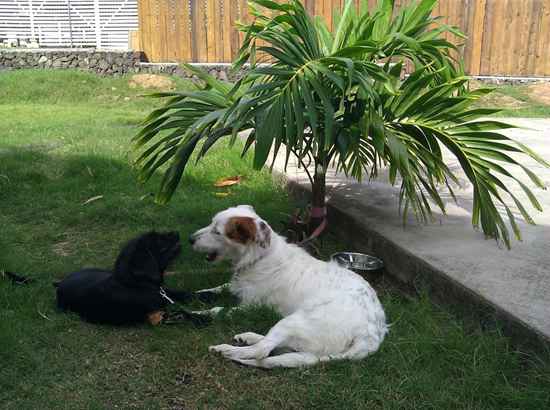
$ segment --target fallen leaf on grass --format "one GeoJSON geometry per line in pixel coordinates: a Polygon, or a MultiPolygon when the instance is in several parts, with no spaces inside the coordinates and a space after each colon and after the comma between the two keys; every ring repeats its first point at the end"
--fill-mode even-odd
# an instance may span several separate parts
{"type": "Polygon", "coordinates": [[[223,187],[235,185],[240,183],[241,181],[241,175],[236,175],[238,176],[234,176],[223,178],[217,181],[214,185],[216,187],[223,187]]]}
{"type": "Polygon", "coordinates": [[[103,198],[103,195],[99,195],[90,198],[82,203],[82,205],[86,205],[90,203],[98,200],[103,198]]]}
{"type": "Polygon", "coordinates": [[[51,319],[45,315],[45,314],[41,312],[39,308],[37,308],[37,313],[43,318],[49,321],[52,321],[52,319],[51,319]]]}
{"type": "Polygon", "coordinates": [[[63,256],[65,257],[70,255],[71,253],[70,249],[71,245],[71,242],[67,241],[63,241],[65,242],[60,242],[53,245],[53,252],[58,255],[63,256]]]}
{"type": "Polygon", "coordinates": [[[143,195],[138,199],[141,201],[142,201],[150,197],[154,197],[154,194],[152,193],[148,193],[143,195]]]}
{"type": "Polygon", "coordinates": [[[216,191],[215,196],[220,197],[226,197],[230,195],[230,193],[228,192],[217,192],[216,191]]]}

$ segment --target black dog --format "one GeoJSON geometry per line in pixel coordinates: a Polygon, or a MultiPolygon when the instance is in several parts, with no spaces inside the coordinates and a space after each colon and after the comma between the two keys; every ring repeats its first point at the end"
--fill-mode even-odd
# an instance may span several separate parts
{"type": "MultiPolygon", "coordinates": [[[[94,268],[81,270],[70,274],[57,285],[57,304],[59,308],[76,312],[84,319],[91,322],[121,325],[147,321],[157,325],[163,318],[163,310],[171,301],[186,302],[192,298],[192,294],[188,292],[163,289],[164,273],[169,264],[179,255],[181,248],[178,232],[163,233],[149,232],[128,242],[123,248],[115,262],[114,272],[94,268]]],[[[186,318],[200,322],[205,318],[185,312],[186,318]]]]}

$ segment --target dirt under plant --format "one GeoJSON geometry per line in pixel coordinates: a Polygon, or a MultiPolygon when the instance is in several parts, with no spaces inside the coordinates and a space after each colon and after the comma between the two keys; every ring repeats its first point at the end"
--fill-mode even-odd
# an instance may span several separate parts
{"type": "Polygon", "coordinates": [[[513,108],[520,108],[524,107],[528,105],[528,103],[507,95],[501,94],[496,91],[489,94],[483,98],[484,103],[489,106],[494,107],[506,109],[513,108]]]}
{"type": "Polygon", "coordinates": [[[151,74],[136,74],[131,77],[128,84],[130,88],[135,88],[139,87],[147,89],[156,89],[165,91],[174,89],[175,85],[174,81],[167,77],[161,75],[151,74]]]}
{"type": "Polygon", "coordinates": [[[541,82],[528,86],[528,94],[530,98],[539,103],[550,105],[550,82],[541,82]]]}

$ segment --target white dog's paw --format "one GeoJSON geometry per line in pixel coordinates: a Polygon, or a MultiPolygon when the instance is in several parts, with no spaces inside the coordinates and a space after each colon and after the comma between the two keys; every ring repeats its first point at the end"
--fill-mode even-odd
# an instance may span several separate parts
{"type": "Polygon", "coordinates": [[[225,353],[235,349],[235,347],[231,345],[225,344],[222,344],[218,345],[214,345],[209,347],[209,351],[211,352],[223,354],[225,355],[225,353]]]}
{"type": "Polygon", "coordinates": [[[214,307],[210,309],[209,310],[211,316],[215,316],[217,315],[225,309],[222,307],[214,307]]]}
{"type": "Polygon", "coordinates": [[[240,344],[249,345],[253,345],[257,343],[265,337],[263,336],[253,332],[243,332],[245,333],[238,334],[233,337],[234,341],[240,344]]]}
{"type": "Polygon", "coordinates": [[[222,307],[213,307],[213,308],[205,310],[197,311],[192,311],[191,313],[199,315],[207,316],[212,317],[216,317],[220,312],[224,310],[224,308],[222,307]]]}
{"type": "Polygon", "coordinates": [[[263,350],[253,346],[242,347],[225,344],[213,346],[209,346],[209,351],[221,354],[224,357],[231,360],[252,359],[259,359],[263,358],[267,356],[263,350]]]}

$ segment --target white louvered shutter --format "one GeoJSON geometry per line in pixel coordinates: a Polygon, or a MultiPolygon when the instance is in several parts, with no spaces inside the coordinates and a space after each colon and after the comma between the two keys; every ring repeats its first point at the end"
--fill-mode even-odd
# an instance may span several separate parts
{"type": "Polygon", "coordinates": [[[7,40],[18,40],[24,42],[33,39],[37,41],[41,47],[93,47],[111,49],[128,49],[128,35],[130,30],[136,30],[138,26],[137,0],[0,0],[0,39],[7,40]]]}

